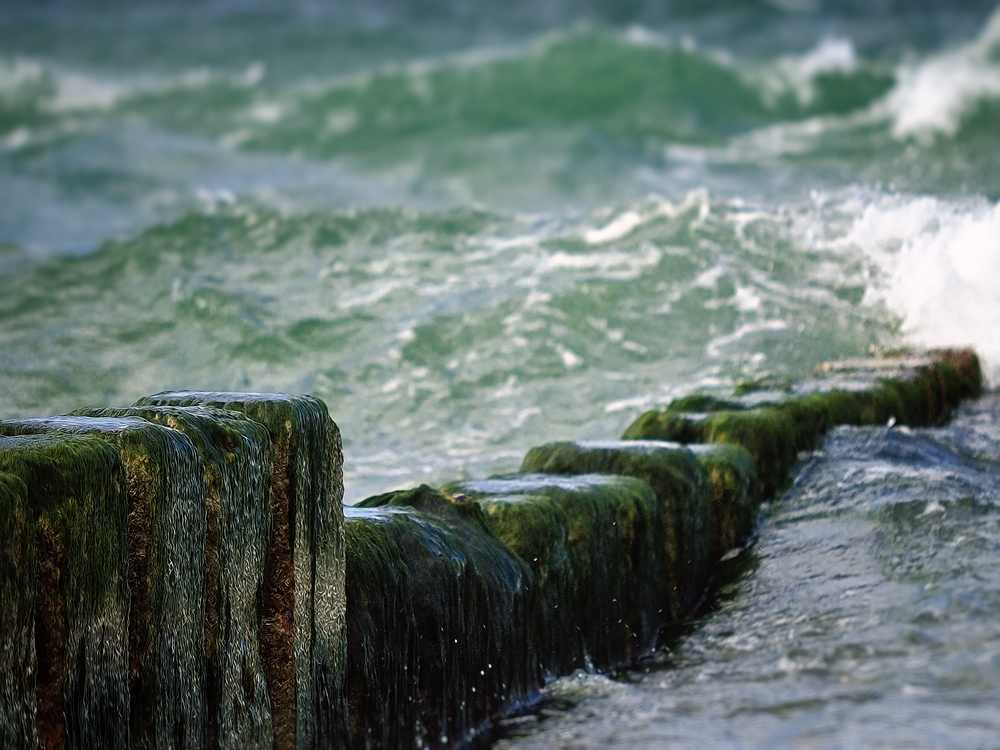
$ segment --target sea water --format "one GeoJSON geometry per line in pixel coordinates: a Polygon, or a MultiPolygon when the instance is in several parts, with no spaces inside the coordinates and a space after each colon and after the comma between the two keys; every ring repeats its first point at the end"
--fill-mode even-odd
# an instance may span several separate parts
{"type": "MultiPolygon", "coordinates": [[[[346,501],[425,482],[433,485],[516,470],[528,447],[552,440],[613,440],[643,409],[694,391],[726,393],[744,379],[808,377],[821,360],[904,346],[975,345],[991,382],[1000,374],[1000,10],[994,4],[732,0],[707,9],[699,2],[518,1],[490,7],[463,1],[6,3],[0,12],[0,417],[36,417],[94,406],[120,406],[165,389],[308,392],[326,401],[344,436],[346,501]]],[[[607,745],[617,716],[657,738],[674,725],[678,744],[716,743],[706,726],[725,710],[681,713],[724,684],[752,693],[719,700],[735,713],[771,687],[789,694],[765,706],[761,727],[732,743],[768,745],[770,720],[854,717],[831,743],[886,745],[888,735],[871,730],[886,705],[831,688],[869,670],[909,694],[907,732],[941,715],[966,730],[987,708],[948,711],[904,656],[880,658],[881,629],[847,635],[827,617],[820,584],[799,586],[796,546],[785,531],[848,538],[870,555],[863,568],[824,553],[812,564],[826,581],[839,575],[894,577],[895,558],[871,541],[885,523],[936,540],[948,518],[951,540],[933,548],[943,570],[976,568],[996,552],[989,481],[953,498],[948,479],[922,478],[900,508],[830,510],[824,493],[849,457],[926,439],[947,447],[920,454],[919,468],[990,475],[996,408],[977,405],[981,427],[974,447],[938,434],[839,432],[803,476],[819,476],[822,486],[776,502],[761,529],[758,566],[655,677],[608,681],[590,675],[551,688],[587,696],[546,727],[584,726],[597,715],[607,745]],[[847,667],[827,667],[828,687],[813,689],[800,681],[755,686],[779,666],[766,659],[795,659],[772,642],[749,649],[756,658],[735,665],[718,655],[756,620],[752,601],[773,579],[782,637],[827,629],[821,654],[849,640],[847,667]],[[716,666],[717,681],[702,685],[695,653],[716,666]]],[[[961,577],[958,586],[978,598],[974,607],[929,572],[941,589],[940,618],[960,620],[959,630],[914,651],[997,685],[988,639],[978,640],[998,614],[991,581],[961,577]]],[[[838,479],[858,491],[897,493],[910,468],[838,479]]],[[[924,599],[902,593],[896,637],[921,615],[924,599]]]]}
{"type": "Polygon", "coordinates": [[[789,492],[764,513],[742,577],[723,588],[716,607],[692,632],[633,671],[610,676],[580,672],[552,683],[540,710],[505,722],[498,748],[828,748],[996,748],[1000,734],[997,687],[1000,682],[1000,440],[1000,397],[992,395],[962,408],[948,428],[929,429],[840,427],[830,433],[823,448],[805,459],[789,492]]]}

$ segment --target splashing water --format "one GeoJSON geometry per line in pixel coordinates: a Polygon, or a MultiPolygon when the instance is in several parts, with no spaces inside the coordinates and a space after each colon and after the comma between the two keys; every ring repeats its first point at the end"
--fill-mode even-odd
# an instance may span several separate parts
{"type": "Polygon", "coordinates": [[[515,471],[529,447],[554,440],[613,440],[641,409],[696,390],[725,393],[749,377],[803,378],[825,359],[908,345],[975,345],[994,384],[1000,376],[1000,352],[994,333],[1000,320],[1000,13],[992,1],[915,6],[739,1],[706,11],[687,3],[518,3],[472,9],[458,2],[293,4],[282,10],[215,0],[199,10],[151,2],[125,8],[12,5],[0,22],[0,410],[9,419],[128,404],[165,390],[309,393],[323,400],[344,436],[346,502],[424,482],[439,485],[515,471]]]}

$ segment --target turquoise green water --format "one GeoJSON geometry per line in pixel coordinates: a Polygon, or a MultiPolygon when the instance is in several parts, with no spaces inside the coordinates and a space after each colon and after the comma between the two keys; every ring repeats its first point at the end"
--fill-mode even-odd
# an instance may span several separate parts
{"type": "Polygon", "coordinates": [[[146,394],[175,389],[306,392],[324,399],[345,437],[347,502],[423,482],[438,484],[515,470],[529,447],[551,440],[614,438],[644,408],[697,389],[725,391],[748,376],[806,377],[821,360],[903,345],[975,344],[993,379],[1000,350],[1000,15],[991,1],[958,4],[732,0],[707,10],[691,2],[524,2],[491,9],[453,0],[419,2],[250,4],[216,0],[205,4],[8,4],[0,21],[0,415],[21,417],[127,404],[146,394]]]}
{"type": "Polygon", "coordinates": [[[976,343],[989,363],[998,351],[991,332],[998,321],[1000,22],[988,4],[944,9],[841,9],[736,3],[711,13],[684,6],[523,5],[489,12],[454,4],[271,7],[218,2],[200,9],[160,5],[11,8],[0,21],[0,407],[6,416],[34,416],[94,405],[118,405],[166,388],[307,392],[325,399],[346,436],[348,500],[422,481],[441,482],[515,468],[527,447],[547,439],[614,436],[643,407],[696,388],[726,388],[747,376],[807,374],[820,359],[906,343],[976,343]]]}

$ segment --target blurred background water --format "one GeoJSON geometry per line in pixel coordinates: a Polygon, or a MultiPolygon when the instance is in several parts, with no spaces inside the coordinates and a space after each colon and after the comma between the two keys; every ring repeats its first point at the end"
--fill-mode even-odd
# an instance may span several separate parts
{"type": "Polygon", "coordinates": [[[695,388],[725,389],[748,375],[802,375],[824,358],[902,344],[976,344],[989,363],[1000,361],[995,329],[1000,320],[1000,17],[990,4],[765,2],[681,3],[523,2],[490,9],[461,0],[272,5],[218,0],[208,3],[8,4],[0,17],[0,411],[10,418],[127,402],[151,392],[174,388],[308,392],[325,399],[346,437],[348,501],[419,481],[439,482],[516,467],[525,449],[545,439],[616,435],[641,408],[695,388]]]}
{"type": "MultiPolygon", "coordinates": [[[[290,391],[322,397],[345,435],[347,501],[422,482],[435,484],[516,469],[527,448],[550,439],[614,437],[644,408],[697,389],[726,392],[746,377],[805,377],[823,359],[906,345],[975,345],[994,380],[1000,361],[1000,17],[994,2],[733,0],[708,5],[687,0],[539,0],[490,5],[462,0],[126,3],[5,2],[0,22],[0,407],[4,417],[37,416],[88,406],[118,405],[167,389],[290,391]]],[[[992,491],[970,491],[969,516],[992,491]]]]}

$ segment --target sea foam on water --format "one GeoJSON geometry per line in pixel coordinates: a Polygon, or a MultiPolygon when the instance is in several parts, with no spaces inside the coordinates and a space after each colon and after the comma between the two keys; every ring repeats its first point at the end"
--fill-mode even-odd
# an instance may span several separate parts
{"type": "Polygon", "coordinates": [[[914,344],[922,346],[950,346],[967,343],[975,346],[983,358],[988,381],[995,385],[1000,375],[1000,343],[995,336],[1000,323],[1000,204],[957,205],[938,198],[888,196],[870,204],[861,212],[847,234],[845,242],[858,246],[881,267],[884,277],[868,289],[868,302],[883,301],[902,318],[903,331],[914,344]]]}
{"type": "Polygon", "coordinates": [[[916,63],[901,66],[897,73],[897,84],[884,100],[893,118],[892,135],[898,138],[914,137],[921,141],[932,141],[936,135],[955,136],[961,128],[962,120],[969,115],[985,100],[1000,97],[1000,8],[993,15],[978,37],[966,45],[916,63]]]}

